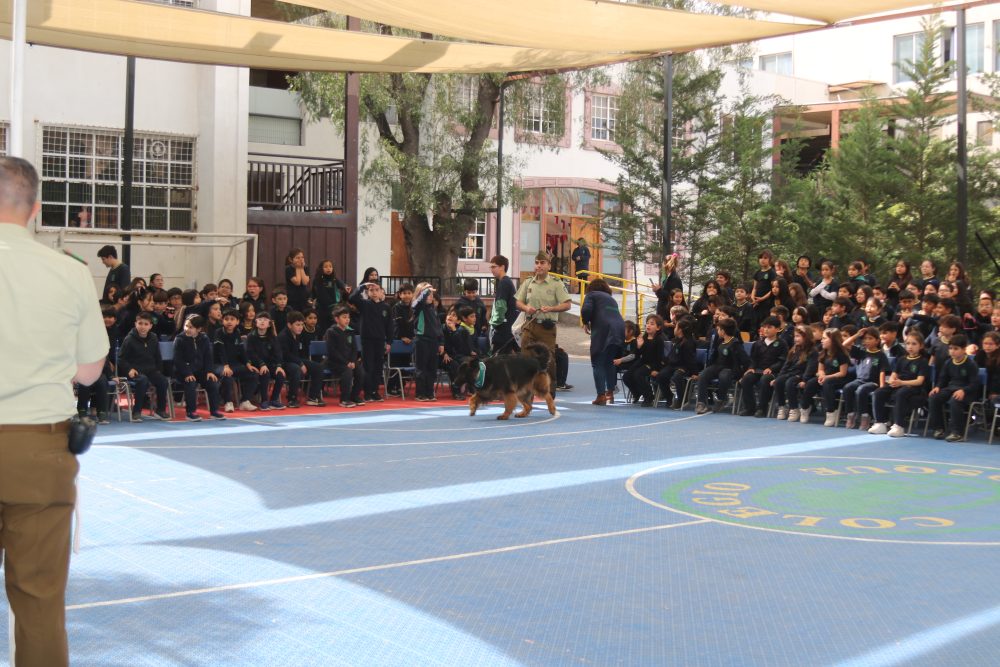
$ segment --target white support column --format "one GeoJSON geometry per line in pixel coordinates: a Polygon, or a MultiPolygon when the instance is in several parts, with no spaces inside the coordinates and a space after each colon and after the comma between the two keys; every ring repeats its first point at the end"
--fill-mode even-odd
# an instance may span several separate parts
{"type": "Polygon", "coordinates": [[[23,91],[26,43],[26,26],[27,0],[14,0],[12,4],[11,76],[10,99],[10,114],[11,126],[8,134],[9,138],[8,155],[22,158],[24,150],[24,96],[23,91]]]}

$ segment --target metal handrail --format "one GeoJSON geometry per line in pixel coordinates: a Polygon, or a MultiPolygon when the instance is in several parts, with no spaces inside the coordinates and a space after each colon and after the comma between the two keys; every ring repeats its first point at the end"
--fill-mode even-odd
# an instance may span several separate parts
{"type": "MultiPolygon", "coordinates": [[[[618,276],[586,270],[577,272],[593,277],[617,281],[627,284],[636,286],[636,293],[638,294],[637,315],[645,312],[645,298],[648,296],[656,296],[650,285],[618,276]],[[647,291],[643,291],[637,288],[642,288],[647,291]]],[[[609,285],[613,289],[619,289],[624,292],[633,293],[615,286],[609,285]]],[[[622,310],[624,315],[625,310],[624,305],[622,310]]]]}

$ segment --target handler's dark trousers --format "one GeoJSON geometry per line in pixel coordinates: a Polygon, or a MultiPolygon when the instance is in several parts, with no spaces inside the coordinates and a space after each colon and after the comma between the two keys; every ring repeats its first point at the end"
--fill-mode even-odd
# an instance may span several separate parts
{"type": "Polygon", "coordinates": [[[68,647],[65,626],[65,591],[68,577],[71,519],[76,497],[74,481],[79,467],[75,456],[67,450],[68,426],[64,424],[22,426],[0,425],[0,547],[4,552],[5,584],[7,597],[15,616],[16,667],[63,667],[68,665],[68,647]]]}

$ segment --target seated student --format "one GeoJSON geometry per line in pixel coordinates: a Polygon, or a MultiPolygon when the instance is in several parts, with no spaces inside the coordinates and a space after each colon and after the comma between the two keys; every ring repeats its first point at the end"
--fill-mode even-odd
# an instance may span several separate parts
{"type": "Polygon", "coordinates": [[[717,323],[718,340],[709,352],[706,368],[699,373],[697,387],[696,414],[706,414],[709,410],[708,404],[711,398],[713,409],[717,413],[723,410],[727,402],[728,392],[733,378],[738,377],[751,363],[744,349],[736,321],[724,316],[717,323]],[[718,379],[714,397],[710,396],[711,384],[718,379]]]}
{"type": "Polygon", "coordinates": [[[735,289],[735,295],[734,308],[738,311],[733,317],[737,324],[741,337],[745,333],[748,339],[753,332],[753,305],[749,297],[751,287],[747,285],[738,285],[735,289]]]}
{"type": "Polygon", "coordinates": [[[866,300],[862,311],[855,320],[856,325],[860,328],[877,327],[887,321],[884,315],[884,303],[873,297],[866,300]]]}
{"type": "Polygon", "coordinates": [[[222,304],[218,301],[211,301],[204,316],[205,322],[204,333],[212,340],[216,332],[221,328],[222,314],[222,304]]]}
{"type": "Polygon", "coordinates": [[[363,367],[354,342],[355,332],[349,327],[351,312],[346,306],[338,306],[333,313],[333,325],[329,327],[324,337],[327,351],[327,366],[331,372],[334,380],[338,382],[340,391],[340,407],[351,408],[365,404],[361,394],[363,390],[363,367]]]}
{"type": "Polygon", "coordinates": [[[962,431],[964,427],[965,412],[971,403],[979,398],[981,389],[979,379],[979,370],[974,360],[966,354],[967,338],[962,334],[954,334],[948,343],[949,357],[947,362],[937,368],[935,383],[929,394],[928,400],[929,422],[928,427],[932,430],[934,439],[944,439],[949,442],[957,442],[963,439],[962,431]],[[950,418],[947,435],[944,426],[944,405],[948,406],[950,418]]]}
{"type": "Polygon", "coordinates": [[[841,328],[846,325],[851,323],[852,319],[850,315],[851,301],[846,297],[838,296],[833,302],[830,308],[831,318],[827,326],[830,328],[841,328]]]}
{"type": "Polygon", "coordinates": [[[477,331],[475,325],[476,312],[469,306],[458,307],[457,303],[447,314],[443,330],[444,342],[444,353],[441,360],[442,366],[448,374],[451,381],[452,396],[456,400],[461,400],[465,398],[462,387],[458,386],[454,383],[460,365],[473,356],[477,356],[478,352],[474,347],[477,331]]]}
{"type": "Polygon", "coordinates": [[[777,318],[770,316],[761,321],[759,338],[752,345],[750,355],[750,363],[739,382],[740,402],[742,406],[740,416],[766,417],[767,405],[757,403],[757,386],[770,381],[781,368],[789,350],[784,342],[778,338],[777,334],[780,323],[777,318]]]}
{"type": "Polygon", "coordinates": [[[721,295],[715,294],[706,299],[706,307],[700,311],[697,320],[696,342],[701,346],[706,346],[709,337],[713,336],[715,325],[722,308],[725,304],[724,299],[721,295]]]}
{"type": "Polygon", "coordinates": [[[847,273],[847,282],[849,283],[852,294],[856,292],[860,286],[870,286],[864,274],[864,264],[859,261],[855,261],[848,264],[847,273]]]}
{"type": "Polygon", "coordinates": [[[808,423],[816,395],[821,393],[826,415],[824,426],[834,427],[839,420],[839,410],[837,410],[837,392],[849,381],[847,376],[850,363],[850,359],[843,345],[841,332],[837,329],[827,329],[822,333],[816,376],[807,381],[803,389],[800,406],[800,423],[808,423]]]}
{"type": "MultiPolygon", "coordinates": [[[[686,307],[679,305],[674,305],[669,310],[670,321],[664,321],[662,332],[665,339],[671,341],[674,337],[674,330],[678,321],[690,315],[686,307]]],[[[692,341],[693,337],[694,326],[692,329],[692,341]]]]}
{"type": "Polygon", "coordinates": [[[906,428],[913,410],[925,406],[927,397],[927,387],[930,376],[930,366],[928,357],[924,349],[924,339],[918,330],[913,330],[905,336],[905,354],[894,358],[892,372],[884,385],[875,390],[872,399],[874,424],[868,429],[869,433],[878,435],[887,434],[893,437],[901,437],[906,434],[906,428]],[[892,424],[890,429],[887,405],[891,399],[893,403],[892,424]]]}
{"type": "Polygon", "coordinates": [[[800,415],[799,404],[799,393],[807,381],[814,376],[818,365],[813,336],[812,327],[800,325],[794,328],[793,343],[781,368],[773,379],[762,381],[760,389],[760,403],[764,405],[768,404],[773,394],[777,410],[776,418],[780,420],[798,421],[800,415]]]}
{"type": "Polygon", "coordinates": [[[892,303],[888,300],[888,296],[884,288],[877,285],[873,287],[873,298],[879,301],[883,305],[882,315],[887,322],[893,319],[895,314],[895,309],[892,303]]]}
{"type": "Polygon", "coordinates": [[[866,431],[871,427],[872,394],[875,390],[883,386],[890,367],[888,358],[881,349],[879,333],[875,327],[866,327],[843,342],[848,347],[849,355],[855,362],[856,377],[844,386],[842,391],[843,405],[847,413],[845,427],[852,430],[855,426],[866,431]],[[854,341],[859,341],[861,345],[856,345],[854,341]]]}
{"type": "Polygon", "coordinates": [[[133,394],[134,400],[131,416],[132,421],[141,421],[141,411],[148,403],[148,390],[151,384],[156,389],[156,410],[150,415],[154,419],[169,419],[170,415],[167,411],[168,388],[169,382],[162,372],[163,365],[158,338],[151,331],[153,325],[151,314],[144,312],[136,316],[134,329],[125,337],[118,354],[118,373],[134,382],[133,394]]]}
{"type": "Polygon", "coordinates": [[[567,391],[571,390],[575,387],[567,383],[568,378],[569,362],[568,354],[557,343],[555,349],[554,354],[557,380],[556,389],[560,391],[567,391]]]}
{"type": "Polygon", "coordinates": [[[313,308],[307,308],[301,312],[304,319],[304,324],[303,331],[300,337],[304,349],[308,352],[312,341],[322,340],[322,332],[319,328],[319,314],[317,310],[313,308]]]}
{"type": "Polygon", "coordinates": [[[197,312],[196,308],[201,302],[201,296],[197,289],[187,289],[182,292],[181,297],[181,306],[176,312],[174,318],[175,328],[176,326],[175,335],[180,335],[183,329],[186,316],[197,312]]]}
{"type": "Polygon", "coordinates": [[[898,323],[901,327],[900,336],[905,336],[907,323],[916,311],[916,297],[910,290],[904,289],[900,294],[898,302],[898,308],[892,320],[898,323]]]}
{"type": "Polygon", "coordinates": [[[113,361],[119,344],[117,335],[116,314],[112,307],[103,307],[102,314],[109,342],[109,353],[107,357],[101,374],[95,382],[88,386],[78,385],[77,390],[77,412],[81,417],[89,415],[90,409],[94,411],[98,424],[110,424],[108,417],[110,401],[108,391],[110,378],[115,374],[113,361]]]}
{"type": "Polygon", "coordinates": [[[643,335],[636,339],[635,359],[623,376],[623,382],[631,394],[633,403],[642,402],[643,407],[651,407],[653,403],[653,389],[651,383],[665,363],[664,346],[664,340],[662,334],[662,318],[658,315],[652,314],[646,317],[643,335]]]}
{"type": "Polygon", "coordinates": [[[637,335],[638,337],[638,328],[635,322],[627,319],[624,323],[624,339],[621,356],[612,360],[613,365],[617,368],[619,372],[626,372],[636,360],[636,355],[638,348],[637,335]]]}
{"type": "Polygon", "coordinates": [[[175,325],[172,312],[168,318],[169,304],[168,292],[162,290],[158,290],[153,293],[153,304],[154,326],[153,332],[157,335],[160,340],[169,340],[173,337],[175,329],[175,325]]]}
{"type": "Polygon", "coordinates": [[[197,413],[197,389],[199,384],[207,393],[210,416],[214,419],[221,420],[226,418],[219,409],[220,398],[218,377],[214,374],[214,362],[212,345],[204,331],[205,320],[202,316],[195,314],[185,318],[182,334],[174,339],[174,372],[176,380],[183,385],[187,421],[195,422],[203,420],[197,413]]]}
{"type": "Polygon", "coordinates": [[[256,328],[255,322],[256,318],[256,310],[254,304],[248,301],[242,301],[239,305],[239,311],[241,318],[238,328],[238,330],[243,338],[253,332],[256,328]]]}
{"type": "Polygon", "coordinates": [[[779,319],[779,326],[777,331],[777,335],[785,344],[788,349],[793,346],[794,327],[789,323],[790,311],[784,306],[778,305],[771,309],[770,315],[779,319]]]}
{"type": "Polygon", "coordinates": [[[932,334],[937,323],[936,311],[939,300],[936,294],[925,294],[920,298],[921,307],[906,322],[904,326],[904,332],[907,332],[916,327],[925,340],[932,334]]]}
{"type": "Polygon", "coordinates": [[[990,330],[983,335],[976,358],[977,366],[986,369],[987,376],[986,391],[988,409],[995,409],[1000,401],[1000,332],[990,330]]]}
{"type": "Polygon", "coordinates": [[[236,309],[230,308],[223,313],[222,326],[216,333],[213,342],[215,367],[214,371],[220,382],[222,399],[224,403],[223,411],[228,413],[235,410],[234,384],[239,381],[241,400],[239,407],[241,411],[256,411],[257,407],[248,399],[257,393],[257,374],[251,370],[239,329],[240,313],[236,309]]]}
{"type": "Polygon", "coordinates": [[[287,292],[281,287],[277,287],[272,291],[271,298],[272,305],[270,313],[274,328],[274,333],[280,333],[287,325],[287,315],[290,311],[288,308],[288,299],[287,292]]]}
{"type": "Polygon", "coordinates": [[[307,405],[321,407],[326,405],[322,398],[323,367],[320,363],[309,359],[308,342],[304,341],[302,335],[305,325],[303,315],[296,311],[288,311],[286,328],[276,337],[281,351],[281,365],[288,383],[286,398],[288,408],[299,408],[299,390],[303,377],[307,378],[309,382],[307,405]]]}
{"type": "Polygon", "coordinates": [[[865,315],[865,307],[868,301],[873,298],[873,291],[871,287],[867,285],[862,285],[858,287],[853,295],[854,303],[854,309],[851,314],[854,323],[860,327],[862,319],[865,315]]]}
{"type": "Polygon", "coordinates": [[[362,351],[362,363],[365,373],[363,385],[365,400],[379,402],[385,400],[379,393],[379,387],[382,383],[385,358],[389,351],[394,335],[393,319],[391,309],[385,298],[385,292],[379,283],[369,282],[358,286],[349,297],[349,303],[357,309],[360,315],[360,331],[362,351]]]}
{"type": "Polygon", "coordinates": [[[472,309],[476,318],[476,324],[473,338],[485,337],[488,336],[488,328],[487,307],[478,294],[479,281],[473,278],[468,278],[463,281],[463,294],[456,301],[455,305],[458,310],[464,307],[468,307],[472,309]]]}
{"type": "Polygon", "coordinates": [[[939,369],[946,363],[950,354],[948,349],[951,338],[958,333],[961,327],[961,319],[954,315],[947,315],[938,321],[936,330],[928,337],[925,343],[931,358],[931,364],[939,369]]]}
{"type": "Polygon", "coordinates": [[[693,338],[696,325],[695,319],[689,317],[683,317],[675,323],[671,349],[665,359],[664,368],[655,376],[661,394],[669,406],[676,411],[682,408],[681,399],[683,392],[682,382],[687,381],[688,377],[696,374],[700,371],[697,358],[697,348],[693,338]]]}
{"type": "Polygon", "coordinates": [[[897,321],[888,321],[879,326],[879,335],[881,343],[881,348],[890,362],[891,369],[891,362],[896,358],[906,354],[905,347],[898,341],[899,332],[901,327],[897,321]]]}
{"type": "MultiPolygon", "coordinates": [[[[406,344],[411,344],[415,336],[413,329],[413,323],[411,319],[411,305],[414,293],[412,284],[404,283],[398,288],[396,301],[392,306],[393,327],[395,338],[406,344]]],[[[412,354],[402,355],[389,354],[389,362],[391,366],[407,366],[412,365],[412,354]]],[[[398,377],[393,376],[389,387],[385,389],[390,396],[402,396],[402,390],[398,377]]]]}
{"type": "Polygon", "coordinates": [[[255,329],[245,338],[244,345],[251,370],[257,374],[259,401],[259,409],[265,411],[273,409],[280,410],[286,407],[279,399],[286,375],[282,365],[281,349],[277,341],[270,313],[266,310],[258,313],[255,320],[255,329]]]}

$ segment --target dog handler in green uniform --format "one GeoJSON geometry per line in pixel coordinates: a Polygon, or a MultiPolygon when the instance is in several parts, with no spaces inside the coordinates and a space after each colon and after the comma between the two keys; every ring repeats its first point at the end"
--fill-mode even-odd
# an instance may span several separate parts
{"type": "Polygon", "coordinates": [[[570,298],[563,282],[549,275],[550,260],[546,252],[540,252],[536,255],[534,264],[535,274],[529,279],[522,281],[515,296],[517,308],[525,313],[530,320],[522,328],[521,349],[532,343],[542,343],[550,352],[547,370],[551,380],[552,393],[555,391],[556,383],[555,350],[556,344],[556,325],[559,313],[570,310],[571,305],[570,298]]]}
{"type": "Polygon", "coordinates": [[[100,376],[109,347],[93,278],[85,266],[35,241],[26,226],[38,213],[38,176],[31,164],[21,158],[0,158],[0,286],[0,313],[0,345],[6,370],[0,377],[0,546],[4,553],[6,595],[15,616],[16,667],[62,667],[68,665],[68,649],[65,625],[65,598],[70,552],[71,519],[76,497],[77,458],[70,450],[70,418],[76,413],[72,382],[89,387],[100,376]],[[39,323],[27,332],[24,322],[39,323]]]}

